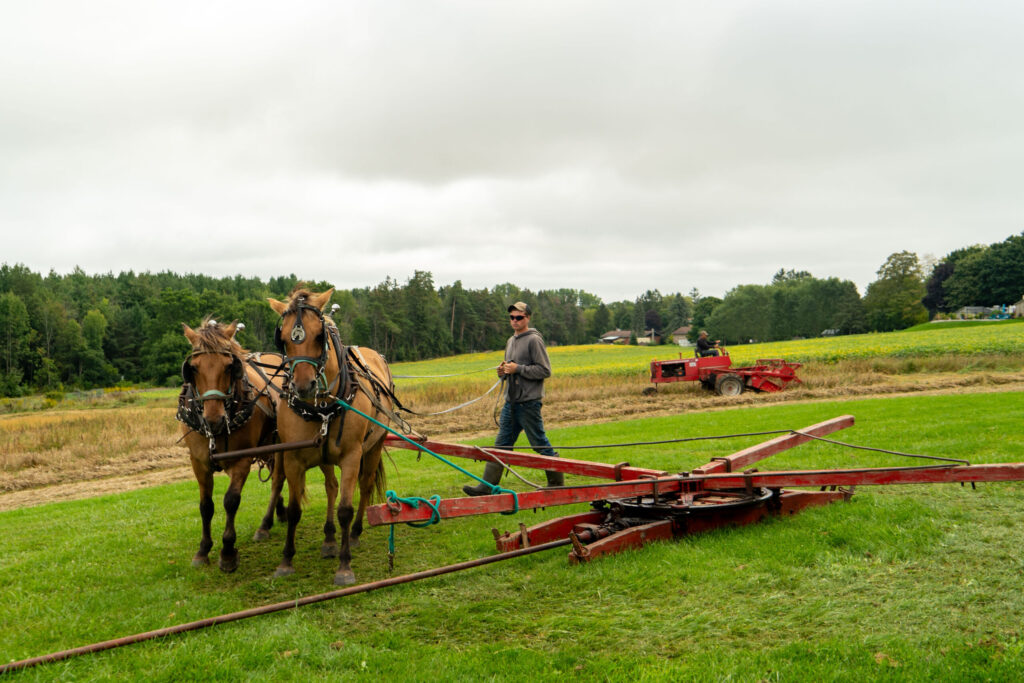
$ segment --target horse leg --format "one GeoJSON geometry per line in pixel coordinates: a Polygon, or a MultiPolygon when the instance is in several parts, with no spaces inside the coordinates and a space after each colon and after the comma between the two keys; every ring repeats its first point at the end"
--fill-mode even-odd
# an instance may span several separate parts
{"type": "Polygon", "coordinates": [[[326,520],[324,526],[324,540],[321,550],[321,558],[334,558],[339,556],[339,550],[336,538],[336,528],[334,522],[335,503],[338,495],[338,482],[334,465],[326,464],[320,466],[324,475],[327,500],[326,520]]]}
{"type": "Polygon", "coordinates": [[[372,500],[378,477],[384,473],[380,471],[381,457],[383,446],[383,440],[381,440],[368,451],[363,457],[359,481],[360,485],[360,498],[359,507],[350,531],[350,548],[358,547],[360,537],[363,531],[363,521],[366,508],[372,500]]]}
{"type": "Polygon", "coordinates": [[[283,497],[281,496],[279,490],[277,500],[276,512],[277,520],[281,523],[287,523],[287,509],[283,501],[283,497]]]}
{"type": "Polygon", "coordinates": [[[283,523],[287,521],[287,515],[282,496],[282,492],[285,479],[280,454],[278,454],[273,465],[271,475],[271,493],[266,513],[262,519],[261,523],[254,536],[254,541],[263,541],[269,539],[269,533],[274,523],[275,507],[278,520],[283,523]]]}
{"type": "Polygon", "coordinates": [[[334,578],[334,585],[349,585],[355,583],[355,575],[351,568],[350,526],[354,516],[353,501],[353,495],[359,473],[359,468],[361,456],[361,445],[358,441],[356,446],[341,459],[341,472],[340,493],[337,511],[337,515],[341,534],[341,542],[339,556],[340,562],[334,578]]]}
{"type": "Polygon", "coordinates": [[[226,515],[225,529],[223,535],[219,566],[222,571],[230,573],[236,570],[238,566],[238,552],[235,544],[237,539],[235,525],[236,514],[241,502],[241,493],[250,471],[251,462],[246,459],[236,462],[229,468],[230,484],[224,496],[223,503],[226,515]]]}
{"type": "Polygon", "coordinates": [[[304,495],[305,483],[305,469],[296,456],[288,459],[287,454],[284,459],[285,465],[285,476],[287,480],[289,489],[289,503],[287,508],[288,524],[286,539],[281,562],[275,572],[274,577],[288,576],[294,573],[292,562],[295,552],[295,532],[302,515],[301,501],[304,495]]]}
{"type": "Polygon", "coordinates": [[[211,523],[215,508],[212,498],[213,486],[213,471],[193,458],[192,465],[199,487],[200,497],[199,509],[202,523],[202,535],[199,548],[192,560],[192,567],[199,567],[210,564],[208,556],[213,544],[211,534],[211,523]]]}

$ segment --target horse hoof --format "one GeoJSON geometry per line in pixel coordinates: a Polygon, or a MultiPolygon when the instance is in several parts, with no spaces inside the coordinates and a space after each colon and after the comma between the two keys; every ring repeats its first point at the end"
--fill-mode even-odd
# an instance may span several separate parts
{"type": "Polygon", "coordinates": [[[238,558],[237,554],[231,557],[221,557],[219,564],[219,568],[226,573],[231,573],[237,570],[238,566],[238,558]]]}
{"type": "Polygon", "coordinates": [[[279,566],[276,570],[274,574],[274,578],[280,578],[292,575],[295,571],[293,567],[287,566],[279,566]]]}
{"type": "Polygon", "coordinates": [[[351,570],[347,570],[343,571],[338,571],[334,577],[334,584],[340,586],[345,586],[354,584],[356,580],[354,574],[351,570]]]}
{"type": "Polygon", "coordinates": [[[327,559],[328,558],[339,558],[339,546],[335,543],[323,543],[321,550],[321,558],[327,559]]]}
{"type": "Polygon", "coordinates": [[[350,536],[350,540],[349,543],[350,549],[354,549],[359,547],[360,543],[360,536],[350,536]]]}
{"type": "Polygon", "coordinates": [[[196,568],[200,568],[209,565],[209,560],[208,556],[197,555],[192,558],[192,566],[196,568]]]}
{"type": "Polygon", "coordinates": [[[269,530],[263,528],[259,528],[255,533],[253,539],[254,541],[259,542],[269,540],[270,536],[269,530]]]}

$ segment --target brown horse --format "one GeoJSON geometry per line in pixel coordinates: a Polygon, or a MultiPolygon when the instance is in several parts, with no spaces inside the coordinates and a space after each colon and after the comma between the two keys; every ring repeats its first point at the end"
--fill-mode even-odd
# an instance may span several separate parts
{"type": "Polygon", "coordinates": [[[344,399],[351,407],[387,425],[392,409],[393,384],[390,371],[382,356],[370,349],[342,346],[334,323],[322,313],[334,290],[318,294],[297,288],[286,303],[268,298],[271,308],[281,316],[277,340],[286,362],[289,376],[278,417],[278,431],[282,442],[292,442],[322,437],[321,446],[283,452],[283,470],[289,486],[288,531],[282,560],[274,576],[293,574],[292,559],[295,553],[295,530],[301,518],[301,503],[304,497],[306,471],[315,466],[340,467],[341,474],[337,518],[341,531],[340,549],[336,543],[332,514],[338,489],[328,490],[328,506],[322,557],[336,555],[341,559],[334,578],[334,584],[345,585],[356,582],[351,566],[351,548],[358,543],[366,506],[383,492],[385,485],[381,454],[386,430],[340,404],[337,399],[344,399]],[[352,509],[357,479],[361,488],[358,515],[352,509]]]}
{"type": "MultiPolygon", "coordinates": [[[[207,319],[196,331],[183,323],[184,333],[193,350],[182,366],[183,385],[177,414],[190,453],[191,465],[199,486],[202,538],[192,566],[207,566],[212,545],[211,523],[215,508],[212,498],[214,472],[222,468],[211,459],[212,453],[238,450],[271,443],[274,437],[276,412],[284,377],[280,367],[282,358],[276,354],[263,354],[259,365],[252,360],[260,355],[247,354],[234,338],[237,321],[225,326],[207,319]],[[260,367],[264,365],[279,368],[268,376],[260,367]]],[[[239,564],[236,546],[235,516],[241,501],[241,492],[254,460],[246,457],[225,462],[222,467],[231,479],[223,500],[226,520],[219,565],[224,572],[234,571],[239,564]]],[[[270,503],[255,540],[266,538],[273,523],[275,506],[280,520],[284,522],[285,512],[280,493],[283,486],[281,468],[275,466],[270,503]]]]}

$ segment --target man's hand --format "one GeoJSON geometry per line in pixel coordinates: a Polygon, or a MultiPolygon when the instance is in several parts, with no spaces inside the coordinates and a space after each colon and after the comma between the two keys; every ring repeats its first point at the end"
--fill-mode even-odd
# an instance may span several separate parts
{"type": "Polygon", "coordinates": [[[501,377],[501,376],[515,374],[518,370],[518,365],[514,362],[509,361],[501,363],[498,367],[498,376],[501,377]]]}

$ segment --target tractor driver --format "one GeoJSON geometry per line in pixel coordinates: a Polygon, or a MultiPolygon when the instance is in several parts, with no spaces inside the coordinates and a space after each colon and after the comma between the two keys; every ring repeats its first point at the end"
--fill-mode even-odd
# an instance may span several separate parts
{"type": "Polygon", "coordinates": [[[712,342],[708,340],[708,334],[706,330],[700,330],[696,345],[696,349],[698,357],[715,356],[720,355],[719,345],[721,340],[716,340],[712,342]]]}

